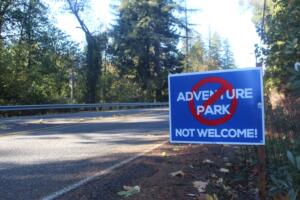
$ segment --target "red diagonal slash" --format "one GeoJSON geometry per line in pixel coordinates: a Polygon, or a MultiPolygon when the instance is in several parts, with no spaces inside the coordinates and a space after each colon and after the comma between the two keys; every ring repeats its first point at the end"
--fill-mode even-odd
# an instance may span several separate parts
{"type": "MultiPolygon", "coordinates": [[[[206,101],[205,101],[203,105],[206,111],[207,106],[214,104],[226,91],[229,91],[231,96],[233,92],[233,88],[232,85],[225,80],[219,77],[210,77],[201,80],[194,85],[192,89],[192,92],[196,92],[200,87],[207,83],[218,83],[222,86],[206,101]]],[[[193,99],[189,101],[189,108],[193,116],[201,123],[206,124],[204,125],[216,126],[224,123],[230,119],[233,115],[236,110],[238,101],[237,100],[235,96],[234,97],[231,102],[231,105],[229,110],[229,114],[223,116],[223,117],[216,119],[207,119],[205,118],[201,115],[197,115],[197,111],[196,113],[194,98],[193,99]]]]}

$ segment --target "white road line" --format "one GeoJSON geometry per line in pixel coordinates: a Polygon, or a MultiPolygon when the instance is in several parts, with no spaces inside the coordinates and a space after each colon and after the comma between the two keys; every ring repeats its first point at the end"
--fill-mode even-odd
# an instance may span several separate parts
{"type": "Polygon", "coordinates": [[[89,177],[86,178],[78,182],[68,186],[60,190],[50,194],[42,198],[42,200],[53,200],[67,193],[68,192],[88,183],[89,182],[96,179],[97,178],[110,173],[115,169],[136,159],[144,155],[161,146],[167,143],[169,141],[165,141],[165,142],[158,144],[149,149],[148,149],[141,153],[129,158],[122,161],[104,170],[102,170],[89,177]]]}

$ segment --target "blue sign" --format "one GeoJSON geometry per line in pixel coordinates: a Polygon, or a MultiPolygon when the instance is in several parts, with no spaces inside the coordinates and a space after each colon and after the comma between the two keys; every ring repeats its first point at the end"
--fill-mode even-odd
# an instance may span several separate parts
{"type": "Polygon", "coordinates": [[[169,95],[170,129],[170,143],[200,143],[223,144],[265,145],[264,122],[264,112],[262,68],[248,68],[243,69],[212,71],[200,73],[188,73],[169,75],[169,95]]]}

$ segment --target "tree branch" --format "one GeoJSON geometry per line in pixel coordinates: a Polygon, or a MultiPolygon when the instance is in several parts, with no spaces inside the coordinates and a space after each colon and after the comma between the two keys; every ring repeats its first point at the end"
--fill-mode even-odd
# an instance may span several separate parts
{"type": "Polygon", "coordinates": [[[70,11],[73,13],[80,25],[82,30],[85,32],[86,36],[90,37],[91,39],[92,35],[89,30],[87,26],[85,25],[84,21],[80,18],[78,9],[76,9],[76,2],[74,6],[74,4],[72,4],[71,0],[67,0],[67,1],[69,5],[70,11]]]}

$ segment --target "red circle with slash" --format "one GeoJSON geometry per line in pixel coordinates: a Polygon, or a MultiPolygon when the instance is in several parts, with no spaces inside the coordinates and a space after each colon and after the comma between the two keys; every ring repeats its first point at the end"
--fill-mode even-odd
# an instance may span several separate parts
{"type": "MultiPolygon", "coordinates": [[[[197,91],[199,88],[208,83],[217,83],[221,85],[221,87],[206,101],[203,103],[204,111],[210,105],[214,104],[226,91],[229,91],[232,96],[233,90],[233,88],[231,84],[226,81],[226,80],[219,77],[210,77],[201,80],[195,84],[192,88],[192,93],[197,91]]],[[[229,114],[227,114],[217,119],[208,119],[204,118],[200,113],[198,116],[195,107],[195,102],[193,97],[193,99],[189,101],[189,107],[190,111],[195,118],[201,123],[206,125],[215,126],[222,124],[226,122],[231,119],[233,115],[236,110],[238,102],[236,97],[235,94],[233,98],[231,101],[230,105],[229,114]]]]}

